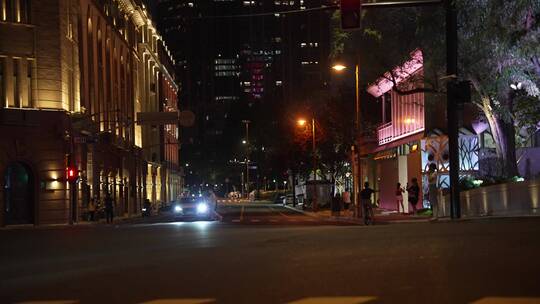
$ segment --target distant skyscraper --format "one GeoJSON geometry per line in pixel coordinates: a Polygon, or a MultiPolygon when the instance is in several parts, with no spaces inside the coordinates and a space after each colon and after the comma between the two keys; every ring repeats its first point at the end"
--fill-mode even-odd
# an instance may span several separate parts
{"type": "MultiPolygon", "coordinates": [[[[282,119],[275,110],[289,103],[309,99],[310,94],[325,87],[328,77],[329,34],[329,21],[331,12],[323,11],[298,12],[293,14],[281,13],[293,10],[298,11],[321,6],[329,1],[305,1],[301,0],[277,1],[174,0],[161,0],[158,5],[159,19],[158,25],[170,45],[177,61],[177,69],[182,85],[182,101],[197,114],[198,122],[195,128],[183,130],[184,140],[183,152],[186,158],[192,157],[202,163],[217,167],[224,165],[237,156],[239,149],[237,145],[245,134],[240,120],[245,119],[253,120],[253,129],[258,129],[257,116],[264,112],[266,124],[282,119]]],[[[253,132],[252,142],[258,141],[257,133],[253,132]]]]}

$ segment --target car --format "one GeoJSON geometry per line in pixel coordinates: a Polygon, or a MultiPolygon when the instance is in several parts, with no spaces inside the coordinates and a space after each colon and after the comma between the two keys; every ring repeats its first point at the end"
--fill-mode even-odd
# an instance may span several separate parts
{"type": "Polygon", "coordinates": [[[286,196],[282,194],[278,194],[274,199],[274,204],[280,204],[285,205],[287,201],[287,197],[286,196]]]}
{"type": "Polygon", "coordinates": [[[204,219],[208,219],[208,220],[213,218],[213,209],[212,211],[210,205],[204,198],[188,197],[184,197],[186,198],[181,198],[175,202],[173,206],[172,211],[175,217],[188,218],[204,219]]]}

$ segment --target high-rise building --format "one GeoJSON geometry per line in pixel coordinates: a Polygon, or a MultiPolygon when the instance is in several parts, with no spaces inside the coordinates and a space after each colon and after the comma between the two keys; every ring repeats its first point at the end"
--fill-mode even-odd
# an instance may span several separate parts
{"type": "MultiPolygon", "coordinates": [[[[197,122],[195,127],[182,130],[184,143],[182,152],[189,161],[198,164],[198,172],[192,172],[191,183],[222,183],[225,177],[230,177],[230,170],[220,170],[236,158],[242,158],[243,149],[240,143],[245,136],[242,120],[251,120],[250,143],[262,145],[269,141],[256,130],[281,122],[287,105],[295,102],[308,100],[321,89],[325,89],[329,74],[328,63],[330,30],[329,23],[331,11],[310,9],[320,7],[328,2],[323,0],[309,1],[300,0],[282,1],[229,1],[207,0],[192,1],[186,0],[160,0],[158,6],[159,26],[177,60],[177,71],[183,85],[181,97],[185,105],[196,113],[197,122]]],[[[190,170],[186,175],[190,181],[190,170]]]]}

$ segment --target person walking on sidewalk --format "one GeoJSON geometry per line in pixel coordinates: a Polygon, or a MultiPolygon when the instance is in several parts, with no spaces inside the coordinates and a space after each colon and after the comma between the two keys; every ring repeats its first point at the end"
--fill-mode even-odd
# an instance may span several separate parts
{"type": "Polygon", "coordinates": [[[403,192],[405,192],[400,183],[398,181],[395,193],[396,197],[396,209],[399,214],[400,212],[400,206],[403,213],[405,212],[404,206],[403,203],[403,192]]]}
{"type": "Polygon", "coordinates": [[[109,193],[106,194],[104,205],[105,203],[106,222],[109,223],[113,223],[114,211],[114,203],[113,199],[109,193]]]}
{"type": "Polygon", "coordinates": [[[360,192],[360,203],[358,207],[357,214],[359,215],[364,213],[364,210],[369,210],[371,206],[372,208],[372,203],[371,199],[372,195],[375,191],[369,187],[369,182],[365,182],[364,184],[364,188],[360,192]]]}
{"type": "Polygon", "coordinates": [[[88,205],[88,209],[89,221],[95,221],[95,216],[96,208],[95,199],[93,198],[91,198],[89,203],[88,205]]]}
{"type": "Polygon", "coordinates": [[[438,200],[437,193],[438,195],[437,184],[437,168],[436,164],[432,163],[429,165],[428,178],[429,198],[430,206],[432,210],[432,215],[433,219],[437,219],[438,217],[438,200]]]}
{"type": "Polygon", "coordinates": [[[413,210],[413,214],[416,214],[417,210],[416,205],[418,202],[420,189],[418,183],[417,178],[412,178],[412,182],[411,186],[407,185],[408,199],[410,205],[411,203],[413,210]]]}

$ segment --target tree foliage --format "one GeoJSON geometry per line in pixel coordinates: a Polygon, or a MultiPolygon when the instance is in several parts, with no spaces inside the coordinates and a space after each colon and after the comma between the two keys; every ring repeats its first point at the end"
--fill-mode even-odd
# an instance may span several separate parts
{"type": "MultiPolygon", "coordinates": [[[[504,164],[501,175],[508,176],[517,175],[516,153],[516,139],[526,138],[538,130],[540,118],[539,92],[540,82],[540,0],[517,0],[513,1],[497,0],[456,0],[459,28],[459,77],[472,83],[475,91],[473,101],[481,111],[481,115],[487,119],[496,144],[497,155],[504,164]],[[512,83],[516,87],[520,83],[520,88],[516,90],[511,88],[512,83]]],[[[427,91],[445,94],[445,84],[439,80],[445,75],[446,46],[445,41],[445,11],[443,6],[424,8],[375,9],[365,12],[362,23],[363,31],[342,34],[338,28],[333,28],[333,56],[343,56],[348,53],[355,57],[359,52],[362,62],[368,62],[369,66],[363,65],[362,79],[373,80],[405,60],[411,51],[421,47],[425,57],[423,82],[427,91]]]]}

